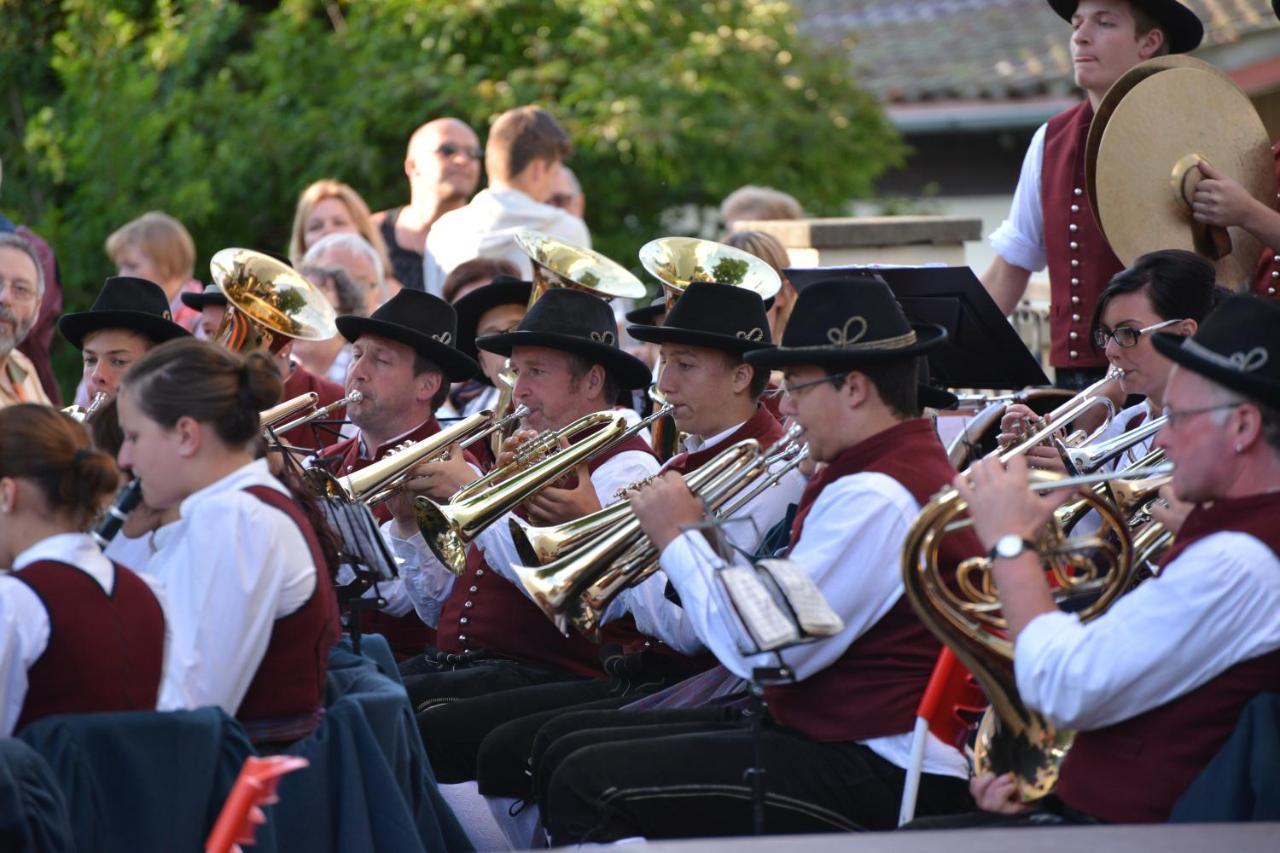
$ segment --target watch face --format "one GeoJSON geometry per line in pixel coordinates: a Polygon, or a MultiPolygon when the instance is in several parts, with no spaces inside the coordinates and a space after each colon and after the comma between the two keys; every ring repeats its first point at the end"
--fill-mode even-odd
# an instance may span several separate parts
{"type": "Polygon", "coordinates": [[[1002,537],[997,541],[995,550],[999,557],[1010,558],[1018,556],[1024,549],[1023,541],[1020,537],[1011,534],[1002,537]]]}

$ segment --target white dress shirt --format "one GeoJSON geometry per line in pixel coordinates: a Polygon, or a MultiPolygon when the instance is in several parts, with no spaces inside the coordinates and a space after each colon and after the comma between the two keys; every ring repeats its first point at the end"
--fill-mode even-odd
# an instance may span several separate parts
{"type": "MultiPolygon", "coordinates": [[[[452,588],[455,576],[445,570],[427,546],[420,532],[407,539],[396,537],[393,524],[388,523],[383,529],[396,554],[405,561],[400,567],[405,589],[416,611],[425,623],[435,628],[443,604],[452,588]]],[[[626,451],[617,454],[598,466],[591,474],[591,481],[602,507],[617,501],[616,493],[624,487],[659,470],[657,460],[650,454],[638,451],[626,451]]],[[[510,534],[509,519],[519,519],[513,513],[508,513],[485,529],[475,540],[490,567],[525,592],[512,568],[522,562],[510,534]]]]}
{"type": "Polygon", "coordinates": [[[164,591],[173,633],[172,660],[161,688],[159,708],[167,710],[216,705],[235,715],[266,652],[275,621],[300,609],[316,588],[317,570],[302,532],[290,517],[242,490],[251,486],[265,486],[288,496],[288,490],[269,473],[266,460],[256,460],[189,496],[180,504],[180,519],[155,531],[156,552],[146,567],[164,591]]]}
{"type": "Polygon", "coordinates": [[[1045,269],[1047,262],[1044,234],[1041,180],[1047,123],[1037,129],[1027,148],[1008,218],[988,238],[995,252],[1012,265],[1035,272],[1045,269]]]}
{"type": "Polygon", "coordinates": [[[1185,694],[1237,664],[1280,648],[1280,560],[1262,541],[1242,532],[1218,532],[1191,544],[1160,573],[1114,603],[1106,613],[1085,625],[1075,615],[1061,612],[1045,613],[1031,621],[1018,637],[1014,654],[1017,685],[1025,704],[1040,711],[1060,727],[1085,730],[1096,729],[1134,717],[1185,694]]]}
{"type": "MultiPolygon", "coordinates": [[[[665,596],[668,579],[664,572],[658,571],[641,584],[623,591],[605,613],[604,621],[608,622],[628,612],[632,614],[638,629],[647,636],[655,637],[674,649],[688,655],[699,654],[707,650],[681,605],[677,605],[665,596]]],[[[792,469],[773,486],[755,497],[732,517],[739,520],[720,529],[732,550],[750,555],[755,553],[771,529],[784,518],[790,505],[798,503],[807,481],[798,469],[792,469]]],[[[691,435],[685,441],[685,450],[691,453],[723,443],[743,424],[738,424],[705,440],[691,435]]]]}
{"type": "MultiPolygon", "coordinates": [[[[0,696],[0,737],[11,735],[23,708],[28,687],[27,672],[46,650],[50,635],[49,615],[42,601],[29,586],[6,573],[0,573],[0,696]]],[[[45,538],[15,557],[13,570],[17,571],[41,560],[58,561],[75,567],[87,574],[110,596],[114,587],[114,574],[111,563],[87,533],[64,533],[45,538]]]]}
{"type": "Polygon", "coordinates": [[[428,235],[424,255],[424,285],[427,292],[441,297],[446,275],[463,262],[480,257],[505,259],[517,265],[522,279],[530,279],[532,272],[530,259],[515,245],[514,238],[522,230],[534,230],[581,248],[591,248],[590,235],[584,221],[559,208],[540,203],[521,191],[509,187],[482,190],[464,207],[447,213],[433,224],[428,235]]]}
{"type": "MultiPolygon", "coordinates": [[[[799,682],[817,673],[838,660],[855,640],[876,624],[904,594],[900,556],[908,532],[921,507],[902,484],[883,473],[865,472],[835,479],[821,491],[805,519],[803,532],[788,557],[806,570],[845,625],[835,636],[783,650],[780,654],[799,682]]],[[[714,569],[721,563],[701,535],[690,532],[673,541],[663,552],[660,563],[681,596],[685,611],[699,636],[729,671],[748,679],[753,668],[777,666],[773,654],[743,655],[736,639],[743,631],[717,589],[714,569]]],[[[963,755],[930,734],[925,749],[924,771],[967,779],[969,770],[963,755]]],[[[886,760],[905,769],[910,756],[910,731],[862,742],[886,760]]]]}

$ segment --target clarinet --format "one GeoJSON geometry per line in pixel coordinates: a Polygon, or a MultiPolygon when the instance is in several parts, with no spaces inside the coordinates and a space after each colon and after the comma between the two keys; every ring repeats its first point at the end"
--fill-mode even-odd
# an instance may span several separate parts
{"type": "Polygon", "coordinates": [[[121,490],[101,521],[90,533],[100,548],[105,549],[122,527],[129,513],[140,504],[142,496],[140,479],[135,478],[121,490]]]}

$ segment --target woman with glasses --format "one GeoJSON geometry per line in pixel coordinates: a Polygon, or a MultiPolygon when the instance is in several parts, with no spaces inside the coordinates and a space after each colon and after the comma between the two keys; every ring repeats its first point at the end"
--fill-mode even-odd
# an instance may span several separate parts
{"type": "MultiPolygon", "coordinates": [[[[1161,414],[1164,388],[1173,364],[1152,347],[1151,334],[1157,331],[1190,337],[1218,301],[1214,265],[1197,254],[1180,250],[1163,250],[1140,256],[1132,266],[1113,277],[1097,303],[1091,323],[1095,345],[1106,355],[1109,363],[1124,372],[1119,384],[1126,395],[1145,399],[1120,411],[1098,441],[1111,440],[1161,414]]],[[[1061,456],[1054,447],[1046,445],[1034,448],[1027,453],[1028,464],[1038,468],[1064,470],[1061,456]]],[[[1016,426],[1034,413],[1021,404],[1011,406],[1002,419],[1001,442],[1013,438],[1016,426]]],[[[1118,458],[1119,465],[1141,457],[1152,444],[1149,437],[1118,458]]]]}

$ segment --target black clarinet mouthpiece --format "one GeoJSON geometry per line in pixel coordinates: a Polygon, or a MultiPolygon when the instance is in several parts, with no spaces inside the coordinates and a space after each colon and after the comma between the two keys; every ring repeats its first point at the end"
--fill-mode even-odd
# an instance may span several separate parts
{"type": "Polygon", "coordinates": [[[122,527],[129,513],[140,504],[142,496],[140,480],[135,478],[122,488],[115,500],[108,509],[105,517],[90,534],[101,549],[105,549],[122,527]]]}

